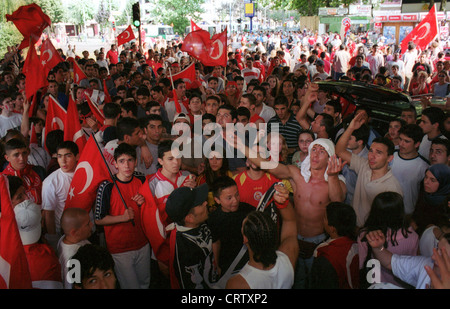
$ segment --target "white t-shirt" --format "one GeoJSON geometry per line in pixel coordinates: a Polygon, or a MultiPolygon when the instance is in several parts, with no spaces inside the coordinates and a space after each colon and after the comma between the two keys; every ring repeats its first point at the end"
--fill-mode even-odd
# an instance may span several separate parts
{"type": "Polygon", "coordinates": [[[70,187],[71,182],[73,178],[74,172],[70,173],[66,173],[61,170],[62,169],[58,169],[52,173],[45,178],[43,182],[42,189],[42,210],[55,211],[55,220],[56,230],[57,234],[61,235],[60,220],[65,207],[65,203],[70,187]]]}
{"type": "Polygon", "coordinates": [[[391,162],[391,170],[392,172],[399,182],[402,188],[404,201],[405,211],[406,214],[410,214],[414,211],[420,189],[420,184],[424,177],[426,170],[430,167],[427,161],[422,157],[420,155],[413,159],[404,159],[400,157],[399,152],[395,152],[393,160],[391,162]]]}
{"type": "Polygon", "coordinates": [[[60,264],[61,264],[61,271],[64,287],[64,289],[72,289],[72,284],[66,278],[68,270],[67,263],[77,252],[80,247],[90,243],[87,239],[79,242],[75,244],[66,244],[62,241],[66,236],[62,236],[58,242],[57,247],[57,252],[60,264]]]}
{"type": "Polygon", "coordinates": [[[243,267],[239,273],[247,282],[251,289],[291,289],[293,285],[294,281],[294,269],[287,255],[280,251],[276,251],[277,255],[277,259],[275,265],[269,270],[261,270],[249,265],[248,263],[243,267]]]}
{"type": "Polygon", "coordinates": [[[7,133],[8,129],[13,129],[20,128],[22,121],[22,115],[17,113],[13,113],[8,117],[3,116],[5,115],[0,115],[0,138],[3,138],[7,133]]]}
{"type": "Polygon", "coordinates": [[[260,117],[264,119],[264,120],[267,124],[268,122],[272,117],[276,116],[276,114],[275,110],[271,107],[263,103],[263,107],[259,115],[260,117]]]}

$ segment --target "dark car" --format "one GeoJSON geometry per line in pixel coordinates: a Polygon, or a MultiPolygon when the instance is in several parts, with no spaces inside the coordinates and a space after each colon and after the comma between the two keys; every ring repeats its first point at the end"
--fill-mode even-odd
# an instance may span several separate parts
{"type": "MultiPolygon", "coordinates": [[[[420,103],[414,102],[408,94],[400,92],[381,86],[361,82],[339,81],[318,81],[319,89],[334,95],[340,96],[355,106],[362,106],[367,107],[370,111],[371,121],[371,125],[376,131],[382,135],[386,134],[388,130],[390,121],[400,117],[402,110],[414,106],[416,109],[418,117],[421,115],[422,107],[420,103]]],[[[350,120],[343,119],[345,122],[350,120]]]]}

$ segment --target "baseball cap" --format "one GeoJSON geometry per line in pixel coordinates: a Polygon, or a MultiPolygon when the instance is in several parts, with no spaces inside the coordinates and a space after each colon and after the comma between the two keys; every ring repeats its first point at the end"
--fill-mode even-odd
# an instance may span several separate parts
{"type": "Polygon", "coordinates": [[[33,202],[34,201],[26,200],[16,205],[14,209],[16,220],[23,245],[27,245],[36,243],[40,239],[41,235],[41,211],[40,206],[33,202]]]}
{"type": "Polygon", "coordinates": [[[186,113],[179,113],[175,115],[173,122],[174,123],[179,119],[186,119],[190,125],[190,119],[186,113]]]}
{"type": "Polygon", "coordinates": [[[169,196],[166,203],[166,212],[170,219],[174,222],[178,222],[184,219],[191,209],[197,206],[201,205],[207,200],[208,196],[209,189],[208,185],[205,183],[195,188],[182,187],[175,189],[169,196]]]}

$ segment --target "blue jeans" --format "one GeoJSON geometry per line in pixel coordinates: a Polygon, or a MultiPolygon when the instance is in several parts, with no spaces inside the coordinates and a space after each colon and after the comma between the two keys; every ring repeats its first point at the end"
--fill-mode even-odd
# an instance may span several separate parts
{"type": "MultiPolygon", "coordinates": [[[[305,259],[299,256],[296,267],[294,280],[293,289],[306,289],[308,285],[308,278],[312,265],[314,258],[313,256],[305,259]]],[[[327,236],[326,234],[321,234],[319,235],[305,238],[298,234],[298,239],[315,244],[319,244],[326,240],[327,236]]]]}

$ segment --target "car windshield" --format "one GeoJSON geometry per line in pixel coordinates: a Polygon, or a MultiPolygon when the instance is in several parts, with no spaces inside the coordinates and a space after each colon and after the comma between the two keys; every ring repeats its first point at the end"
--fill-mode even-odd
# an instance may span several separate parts
{"type": "Polygon", "coordinates": [[[158,34],[161,35],[173,35],[174,33],[173,34],[173,29],[171,28],[159,28],[159,30],[158,34]]]}

